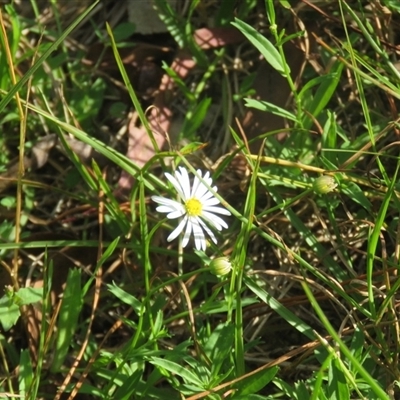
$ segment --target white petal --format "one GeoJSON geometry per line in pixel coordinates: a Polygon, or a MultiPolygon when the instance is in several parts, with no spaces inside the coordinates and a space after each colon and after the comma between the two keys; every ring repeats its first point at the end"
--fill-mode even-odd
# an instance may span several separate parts
{"type": "Polygon", "coordinates": [[[208,188],[201,182],[199,182],[199,184],[195,192],[193,191],[192,197],[194,197],[200,200],[202,200],[204,196],[205,197],[207,198],[207,195],[209,192],[208,188]]]}
{"type": "Polygon", "coordinates": [[[203,210],[202,217],[203,218],[212,225],[218,230],[221,231],[223,227],[224,228],[226,229],[229,227],[228,226],[224,220],[216,215],[203,210]]]}
{"type": "Polygon", "coordinates": [[[201,226],[207,233],[215,244],[217,244],[217,240],[214,234],[200,218],[199,220],[198,220],[201,226]]]}
{"type": "Polygon", "coordinates": [[[186,247],[189,241],[192,229],[192,222],[190,218],[187,219],[187,224],[185,232],[183,238],[182,243],[182,247],[186,247]]]}
{"type": "Polygon", "coordinates": [[[185,202],[186,200],[185,194],[180,184],[176,178],[170,174],[169,173],[165,173],[165,175],[174,187],[181,199],[183,199],[185,202]]]}
{"type": "Polygon", "coordinates": [[[156,208],[156,212],[157,211],[161,213],[170,213],[176,211],[176,209],[170,206],[159,206],[156,208]]]}
{"type": "Polygon", "coordinates": [[[174,219],[179,218],[185,215],[186,214],[186,210],[184,209],[180,209],[182,210],[176,210],[167,215],[167,218],[170,219],[174,219]]]}
{"type": "Polygon", "coordinates": [[[181,204],[180,203],[174,200],[159,196],[152,196],[151,199],[155,202],[164,205],[169,205],[173,207],[177,204],[181,204]]]}
{"type": "Polygon", "coordinates": [[[185,168],[181,167],[179,167],[180,173],[176,170],[175,175],[178,181],[184,195],[183,200],[186,201],[190,198],[190,179],[188,173],[188,172],[185,168]]]}
{"type": "Polygon", "coordinates": [[[186,215],[185,218],[180,222],[175,230],[171,232],[172,233],[168,236],[167,241],[170,242],[176,238],[183,230],[185,226],[185,225],[188,221],[188,219],[186,215]]]}
{"type": "Polygon", "coordinates": [[[182,213],[182,216],[185,211],[184,206],[180,203],[173,200],[162,198],[164,197],[153,196],[152,199],[156,202],[157,202],[161,205],[156,208],[156,211],[163,213],[169,213],[178,211],[182,213]]]}
{"type": "Polygon", "coordinates": [[[204,175],[203,180],[205,181],[211,186],[210,182],[212,182],[212,179],[210,177],[210,173],[211,172],[207,171],[206,172],[204,175]]]}
{"type": "MultiPolygon", "coordinates": [[[[201,182],[198,176],[196,175],[195,175],[191,192],[191,198],[195,197],[199,199],[199,197],[197,194],[198,187],[201,182]]],[[[197,170],[197,172],[201,179],[202,173],[200,170],[197,170]]]]}
{"type": "Polygon", "coordinates": [[[203,210],[211,213],[215,213],[229,216],[230,215],[231,215],[230,211],[229,211],[226,209],[221,207],[217,207],[213,206],[203,205],[203,210]]]}
{"type": "Polygon", "coordinates": [[[215,205],[220,204],[220,202],[216,197],[206,198],[203,196],[200,200],[203,205],[203,207],[207,206],[211,206],[215,205]]]}
{"type": "MultiPolygon", "coordinates": [[[[203,198],[204,197],[208,197],[209,190],[203,182],[206,182],[210,187],[212,184],[212,178],[209,178],[210,173],[207,171],[202,179],[203,180],[198,179],[196,175],[195,181],[197,180],[198,184],[194,185],[193,188],[192,193],[192,197],[195,197],[199,199],[199,200],[203,198]]],[[[200,179],[202,175],[202,174],[200,170],[197,170],[197,174],[198,172],[200,179]]]]}
{"type": "Polygon", "coordinates": [[[195,246],[197,250],[201,250],[205,251],[206,249],[206,241],[204,233],[200,224],[200,222],[199,218],[193,217],[194,218],[190,218],[190,220],[192,224],[193,234],[195,242],[195,246]]]}
{"type": "MultiPolygon", "coordinates": [[[[216,199],[213,193],[210,193],[212,192],[208,190],[202,197],[201,195],[201,201],[204,202],[205,202],[212,198],[216,199]]],[[[213,187],[211,188],[216,192],[217,192],[217,188],[215,186],[213,187]]],[[[220,201],[218,200],[217,200],[218,202],[220,201]]]]}

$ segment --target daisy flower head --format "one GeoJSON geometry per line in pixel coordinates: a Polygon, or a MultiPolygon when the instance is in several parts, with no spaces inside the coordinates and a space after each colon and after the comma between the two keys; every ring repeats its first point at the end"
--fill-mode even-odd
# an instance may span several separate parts
{"type": "Polygon", "coordinates": [[[217,244],[217,240],[210,227],[214,228],[220,231],[228,226],[224,220],[216,214],[231,215],[229,211],[224,208],[217,206],[220,202],[211,192],[204,183],[217,192],[217,187],[212,187],[212,179],[208,170],[202,177],[202,172],[198,169],[192,185],[191,184],[188,172],[184,167],[179,167],[179,170],[175,171],[174,176],[168,173],[164,173],[166,177],[176,190],[178,195],[179,201],[174,200],[159,196],[152,196],[152,200],[160,205],[155,209],[161,213],[167,213],[166,218],[171,219],[182,218],[178,225],[167,238],[168,242],[172,241],[184,231],[182,245],[184,247],[188,244],[191,234],[193,234],[196,249],[205,251],[206,247],[205,231],[215,244],[217,244]]]}

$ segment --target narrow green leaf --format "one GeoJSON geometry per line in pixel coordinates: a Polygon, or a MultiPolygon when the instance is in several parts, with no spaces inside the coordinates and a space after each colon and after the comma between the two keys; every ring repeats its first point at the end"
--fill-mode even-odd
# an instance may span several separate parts
{"type": "Polygon", "coordinates": [[[179,90],[181,94],[185,96],[189,103],[192,103],[196,101],[195,95],[192,92],[187,86],[183,79],[178,75],[176,71],[169,66],[163,60],[162,65],[162,66],[165,71],[172,80],[179,90]]]}
{"type": "Polygon", "coordinates": [[[133,104],[138,114],[139,118],[147,133],[148,134],[155,151],[158,151],[159,149],[152,130],[147,119],[140,102],[133,87],[130,79],[127,73],[123,62],[120,56],[117,45],[113,36],[112,30],[109,24],[107,22],[106,27],[111,40],[111,45],[114,55],[117,64],[125,85],[127,89],[133,104]]]}
{"type": "Polygon", "coordinates": [[[151,357],[150,362],[154,365],[158,366],[184,379],[186,383],[194,385],[200,389],[204,389],[204,386],[200,379],[193,372],[177,363],[164,359],[157,357],[151,357]]]}
{"type": "Polygon", "coordinates": [[[89,279],[88,279],[83,287],[82,292],[82,297],[85,297],[89,290],[92,286],[93,282],[96,278],[96,275],[99,268],[101,268],[105,261],[109,259],[109,258],[113,253],[117,247],[120,239],[120,236],[119,236],[107,245],[107,242],[102,244],[107,246],[97,263],[95,269],[89,279]]]}
{"type": "MultiPolygon", "coordinates": [[[[290,208],[284,208],[284,213],[289,220],[293,227],[303,237],[307,244],[315,253],[321,261],[329,270],[333,275],[339,279],[344,280],[349,278],[347,271],[342,268],[330,255],[328,250],[303,222],[295,212],[290,208]]],[[[274,187],[269,187],[269,194],[273,197],[277,204],[285,204],[285,203],[280,194],[274,187]]]]}
{"type": "Polygon", "coordinates": [[[10,42],[10,46],[11,54],[14,61],[18,48],[21,34],[22,30],[21,26],[21,22],[15,9],[11,4],[7,4],[6,3],[5,8],[9,16],[12,26],[12,36],[10,42]]]}
{"type": "Polygon", "coordinates": [[[181,49],[187,41],[183,27],[183,22],[179,19],[177,14],[172,8],[169,2],[164,0],[154,0],[157,10],[158,17],[163,21],[169,32],[174,39],[181,49]]]}
{"type": "Polygon", "coordinates": [[[136,32],[136,25],[130,22],[122,22],[115,27],[113,31],[114,37],[116,42],[119,43],[130,38],[130,36],[136,32]]]}
{"type": "Polygon", "coordinates": [[[341,192],[346,195],[347,195],[349,199],[360,205],[364,208],[369,212],[373,211],[372,210],[372,206],[370,202],[364,193],[358,185],[353,182],[344,182],[340,187],[341,192]]]}
{"type": "Polygon", "coordinates": [[[382,228],[385,222],[390,202],[395,195],[394,190],[400,166],[398,161],[395,172],[391,179],[390,185],[384,197],[379,211],[375,220],[371,234],[369,237],[367,249],[367,274],[368,296],[368,301],[373,319],[376,317],[376,307],[375,303],[376,299],[374,289],[375,285],[373,275],[375,271],[374,267],[375,261],[375,255],[379,241],[381,240],[382,228]]]}
{"type": "Polygon", "coordinates": [[[184,132],[185,138],[190,137],[196,132],[203,122],[210,105],[211,105],[211,98],[205,98],[198,103],[195,107],[193,111],[185,118],[184,124],[182,128],[182,132],[184,132]]]}
{"type": "Polygon", "coordinates": [[[129,232],[130,226],[130,222],[125,214],[122,210],[111,189],[109,185],[103,177],[103,175],[95,160],[92,160],[93,171],[95,174],[99,185],[103,192],[106,199],[104,203],[106,207],[110,214],[118,224],[118,225],[121,230],[123,235],[125,235],[129,232]]]}
{"type": "Polygon", "coordinates": [[[326,122],[323,128],[322,137],[322,144],[321,155],[333,165],[338,165],[337,155],[337,151],[331,151],[333,150],[337,150],[337,130],[336,117],[334,113],[328,111],[328,117],[326,122]]]}
{"type": "MultiPolygon", "coordinates": [[[[252,44],[258,49],[265,59],[270,65],[284,76],[285,76],[286,72],[285,68],[283,64],[282,58],[280,54],[274,45],[264,36],[252,27],[246,23],[238,19],[234,19],[236,21],[231,24],[241,31],[252,44]]],[[[287,72],[289,72],[289,66],[287,66],[287,72]]]]}
{"type": "MultiPolygon", "coordinates": [[[[327,331],[332,337],[332,339],[349,362],[351,362],[357,374],[364,379],[372,391],[376,394],[378,399],[387,399],[389,398],[380,385],[380,382],[373,377],[363,366],[360,361],[356,358],[343,341],[335,329],[322,309],[319,303],[316,299],[312,291],[306,282],[301,282],[303,289],[319,319],[327,331]]],[[[331,354],[334,351],[331,347],[331,354]]]]}
{"type": "Polygon", "coordinates": [[[324,76],[317,90],[311,103],[308,108],[308,113],[304,113],[303,128],[308,129],[313,125],[314,121],[313,118],[316,119],[331,99],[336,89],[340,79],[344,66],[344,64],[338,61],[331,68],[331,73],[324,76]],[[311,119],[309,115],[314,116],[311,119]]]}
{"type": "Polygon", "coordinates": [[[113,399],[124,400],[129,400],[136,397],[132,397],[136,392],[138,383],[142,376],[143,372],[140,368],[132,374],[128,375],[126,374],[122,376],[126,379],[123,383],[113,395],[113,399]]]}
{"type": "Polygon", "coordinates": [[[256,282],[252,279],[248,277],[244,277],[244,282],[248,288],[260,298],[260,299],[271,307],[271,309],[278,313],[283,319],[291,325],[297,330],[311,340],[315,340],[316,338],[312,328],[306,323],[285,307],[278,301],[262,288],[258,286],[256,282]]]}
{"type": "Polygon", "coordinates": [[[117,297],[118,299],[132,307],[138,316],[141,316],[143,311],[142,308],[142,304],[137,298],[121,289],[113,282],[112,284],[108,284],[107,286],[109,291],[117,297]]]}
{"type": "Polygon", "coordinates": [[[280,117],[286,118],[295,122],[297,122],[297,118],[295,115],[288,111],[284,109],[269,102],[265,101],[256,100],[256,99],[245,98],[245,106],[257,109],[263,111],[270,112],[275,115],[282,116],[280,117]]]}
{"type": "Polygon", "coordinates": [[[289,2],[290,1],[284,0],[279,0],[280,3],[284,8],[289,9],[291,8],[291,6],[289,2]]]}
{"type": "Polygon", "coordinates": [[[309,391],[306,385],[303,381],[298,381],[300,382],[296,382],[294,386],[295,386],[296,396],[297,400],[309,399],[309,391]]]}
{"type": "MultiPolygon", "coordinates": [[[[279,366],[275,366],[268,369],[264,370],[258,372],[253,375],[249,376],[236,385],[239,389],[237,393],[238,398],[248,399],[250,395],[256,394],[268,384],[272,381],[272,380],[276,375],[279,370],[279,366]]],[[[236,395],[234,398],[236,399],[236,395]]]]}
{"type": "MultiPolygon", "coordinates": [[[[140,168],[135,165],[130,159],[116,150],[97,139],[89,135],[83,131],[73,126],[58,119],[52,115],[41,109],[36,107],[31,104],[27,104],[28,108],[42,116],[48,120],[54,122],[60,129],[64,130],[83,142],[88,144],[101,154],[129,173],[133,176],[136,176],[140,168]]],[[[146,180],[146,186],[154,191],[154,187],[150,185],[148,180],[146,180]]],[[[93,180],[92,181],[93,187],[96,187],[93,180]]],[[[60,137],[61,141],[62,137],[60,137]]]]}

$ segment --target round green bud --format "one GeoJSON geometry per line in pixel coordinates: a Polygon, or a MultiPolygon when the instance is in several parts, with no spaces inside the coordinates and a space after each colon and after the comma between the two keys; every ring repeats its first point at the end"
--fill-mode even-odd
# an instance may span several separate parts
{"type": "Polygon", "coordinates": [[[232,265],[227,257],[221,257],[214,259],[210,262],[209,267],[211,273],[218,276],[222,276],[227,274],[231,271],[232,267],[232,265]]]}
{"type": "Polygon", "coordinates": [[[326,194],[334,190],[337,186],[337,184],[333,177],[325,175],[321,176],[314,180],[313,185],[313,191],[318,194],[326,194]]]}

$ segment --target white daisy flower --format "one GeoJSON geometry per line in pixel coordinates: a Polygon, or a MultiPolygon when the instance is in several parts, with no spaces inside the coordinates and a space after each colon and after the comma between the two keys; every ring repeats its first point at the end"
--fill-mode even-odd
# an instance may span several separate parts
{"type": "Polygon", "coordinates": [[[188,171],[184,167],[179,167],[179,171],[175,171],[175,176],[165,172],[165,175],[177,191],[180,202],[173,200],[158,196],[152,196],[152,200],[161,205],[156,208],[157,212],[167,213],[167,219],[183,218],[178,225],[167,238],[169,242],[173,240],[185,229],[182,244],[183,248],[187,245],[192,232],[193,234],[196,249],[205,251],[206,247],[206,241],[204,232],[206,232],[213,242],[216,244],[217,240],[214,234],[209,227],[213,227],[219,231],[228,227],[224,220],[215,214],[230,215],[232,214],[224,208],[215,206],[221,202],[206,188],[205,182],[217,192],[217,187],[212,187],[212,179],[208,170],[202,178],[202,172],[198,170],[193,182],[193,186],[191,187],[188,171]]]}

